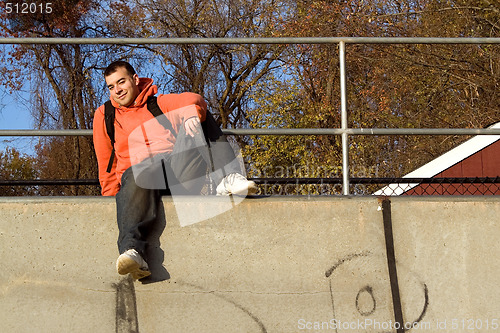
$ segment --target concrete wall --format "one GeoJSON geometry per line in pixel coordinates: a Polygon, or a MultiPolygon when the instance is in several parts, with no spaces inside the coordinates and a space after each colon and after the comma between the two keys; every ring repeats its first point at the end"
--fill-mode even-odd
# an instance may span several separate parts
{"type": "MultiPolygon", "coordinates": [[[[384,203],[376,198],[277,197],[247,199],[232,209],[212,219],[184,227],[180,226],[171,198],[164,198],[164,215],[152,240],[151,248],[153,277],[145,282],[134,282],[115,273],[114,262],[117,256],[116,243],[115,206],[112,198],[0,198],[0,256],[2,263],[0,273],[0,328],[2,332],[354,332],[396,332],[396,318],[413,327],[408,332],[481,332],[500,331],[499,240],[500,197],[472,197],[392,198],[384,203]]],[[[193,201],[193,209],[201,209],[193,198],[186,198],[193,201]]]]}

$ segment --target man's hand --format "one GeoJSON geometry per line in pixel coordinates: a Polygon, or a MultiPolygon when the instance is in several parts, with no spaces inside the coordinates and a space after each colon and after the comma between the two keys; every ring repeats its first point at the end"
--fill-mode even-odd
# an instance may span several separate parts
{"type": "Polygon", "coordinates": [[[200,119],[197,117],[192,117],[184,121],[184,127],[187,135],[194,137],[195,135],[200,133],[201,125],[200,119]]]}

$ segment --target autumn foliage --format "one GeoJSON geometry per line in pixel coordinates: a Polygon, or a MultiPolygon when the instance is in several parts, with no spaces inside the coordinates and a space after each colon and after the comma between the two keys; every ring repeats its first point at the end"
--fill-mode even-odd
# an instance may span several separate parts
{"type": "MultiPolygon", "coordinates": [[[[34,92],[30,100],[35,127],[43,128],[91,129],[93,111],[108,98],[102,84],[102,70],[111,60],[126,59],[136,66],[141,75],[153,77],[161,92],[193,91],[203,95],[221,126],[227,128],[340,128],[339,58],[337,45],[186,45],[18,45],[1,55],[0,76],[5,87],[13,91],[24,85],[34,92]]],[[[53,8],[55,13],[2,18],[2,37],[177,37],[200,38],[225,37],[343,37],[500,37],[500,8],[497,2],[489,0],[408,1],[316,0],[287,1],[139,0],[94,1],[60,0],[53,8]]],[[[452,128],[481,128],[500,120],[500,44],[460,45],[435,44],[348,44],[346,54],[349,127],[452,128]]],[[[251,177],[341,177],[341,145],[339,136],[253,136],[233,138],[243,151],[251,177]]],[[[444,136],[359,136],[350,138],[351,177],[378,177],[401,176],[440,155],[467,138],[444,136]]],[[[90,138],[67,137],[42,140],[37,148],[38,178],[96,178],[96,163],[90,138]]],[[[52,191],[46,194],[96,194],[97,189],[72,187],[52,191]]],[[[296,188],[293,193],[339,193],[338,185],[320,189],[307,187],[296,188]]],[[[372,188],[354,188],[353,193],[371,193],[372,188]]]]}

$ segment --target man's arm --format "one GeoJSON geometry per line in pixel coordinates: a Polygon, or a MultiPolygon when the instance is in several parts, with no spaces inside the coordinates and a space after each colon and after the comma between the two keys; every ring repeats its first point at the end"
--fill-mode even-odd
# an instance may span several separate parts
{"type": "Polygon", "coordinates": [[[102,106],[96,110],[93,123],[93,141],[98,163],[99,176],[99,180],[101,187],[101,192],[103,196],[115,196],[120,187],[119,181],[116,176],[116,166],[117,160],[115,156],[112,168],[110,172],[106,172],[107,167],[112,153],[112,148],[111,142],[107,134],[104,117],[104,106],[102,106]]]}
{"type": "Polygon", "coordinates": [[[196,116],[202,123],[206,118],[207,104],[201,95],[188,92],[178,94],[159,95],[157,100],[160,108],[167,116],[172,123],[178,125],[183,124],[184,126],[185,121],[196,116]],[[182,110],[182,113],[177,111],[182,110]]]}

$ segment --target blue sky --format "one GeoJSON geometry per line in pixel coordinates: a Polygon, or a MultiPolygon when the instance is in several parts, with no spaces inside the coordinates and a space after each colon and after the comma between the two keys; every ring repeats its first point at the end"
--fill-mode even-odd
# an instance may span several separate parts
{"type": "MultiPolygon", "coordinates": [[[[32,118],[30,112],[30,110],[19,101],[18,101],[4,89],[0,87],[0,129],[4,130],[7,129],[33,129],[32,118]]],[[[33,154],[34,150],[33,148],[37,140],[35,137],[8,137],[0,136],[0,151],[4,151],[8,147],[13,147],[17,149],[22,153],[33,154]]]]}

